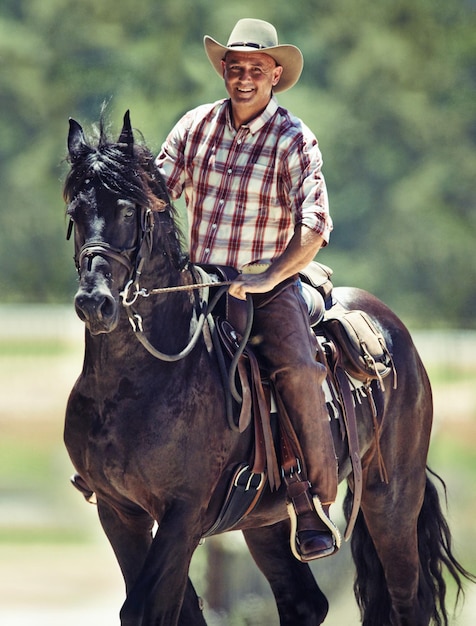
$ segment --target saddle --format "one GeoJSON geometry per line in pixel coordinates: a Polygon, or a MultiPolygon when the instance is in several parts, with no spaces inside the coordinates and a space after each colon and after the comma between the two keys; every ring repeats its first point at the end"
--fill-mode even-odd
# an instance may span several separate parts
{"type": "MultiPolygon", "coordinates": [[[[231,297],[227,293],[225,305],[211,322],[211,332],[221,365],[227,396],[230,428],[242,432],[252,424],[254,431],[254,448],[250,453],[250,457],[229,471],[226,496],[216,520],[203,536],[231,529],[257,505],[266,485],[272,490],[279,488],[282,476],[302,458],[300,446],[289,417],[260,367],[246,336],[250,328],[250,305],[231,297]]],[[[347,438],[353,473],[353,505],[344,536],[346,540],[350,537],[360,506],[362,487],[362,473],[355,407],[355,393],[357,386],[362,389],[359,400],[366,399],[371,409],[374,424],[375,444],[382,480],[388,482],[379,444],[381,426],[378,422],[377,404],[374,398],[375,391],[384,392],[384,380],[392,373],[394,387],[397,382],[395,367],[383,335],[376,323],[364,311],[347,309],[333,296],[332,270],[324,265],[314,262],[300,273],[303,295],[308,307],[311,326],[316,336],[316,359],[325,365],[328,373],[327,384],[335,416],[340,420],[342,433],[347,438]]],[[[220,280],[233,280],[235,270],[205,266],[207,272],[218,276],[220,280]]]]}

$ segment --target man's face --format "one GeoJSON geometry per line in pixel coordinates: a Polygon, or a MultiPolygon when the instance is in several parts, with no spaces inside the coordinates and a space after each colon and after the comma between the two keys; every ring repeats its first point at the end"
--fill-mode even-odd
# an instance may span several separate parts
{"type": "Polygon", "coordinates": [[[259,114],[267,105],[271,96],[272,89],[279,81],[283,68],[277,65],[273,58],[265,53],[253,53],[229,51],[222,63],[225,85],[233,105],[247,107],[259,114]]]}

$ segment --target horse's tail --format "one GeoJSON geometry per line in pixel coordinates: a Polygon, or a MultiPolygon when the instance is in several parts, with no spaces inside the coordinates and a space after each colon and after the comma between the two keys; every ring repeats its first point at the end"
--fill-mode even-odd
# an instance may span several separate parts
{"type": "MultiPolygon", "coordinates": [[[[447,589],[444,577],[445,568],[456,584],[456,604],[464,596],[463,579],[476,583],[476,577],[465,569],[457,560],[453,554],[451,533],[447,522],[443,513],[437,488],[430,478],[430,474],[441,482],[446,500],[446,486],[443,480],[427,467],[428,472],[426,482],[424,498],[418,521],[418,535],[420,566],[420,578],[418,596],[422,605],[427,607],[431,622],[436,626],[449,626],[449,617],[446,602],[446,593],[447,589]]],[[[360,512],[351,538],[351,548],[356,570],[356,576],[354,584],[354,593],[361,612],[364,624],[390,624],[391,601],[385,582],[384,572],[366,525],[362,512],[360,512]]],[[[344,504],[346,517],[350,514],[352,497],[349,489],[344,504]]]]}

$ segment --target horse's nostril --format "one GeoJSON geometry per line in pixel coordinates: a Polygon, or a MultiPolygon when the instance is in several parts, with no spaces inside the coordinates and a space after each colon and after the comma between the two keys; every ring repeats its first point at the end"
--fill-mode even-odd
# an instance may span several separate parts
{"type": "Polygon", "coordinates": [[[103,319],[107,319],[113,317],[115,313],[116,304],[113,298],[105,296],[102,304],[100,307],[100,315],[103,319]]]}
{"type": "Polygon", "coordinates": [[[75,307],[76,313],[81,321],[86,323],[87,317],[85,313],[81,307],[76,302],[75,307]]]}
{"type": "Polygon", "coordinates": [[[88,300],[82,293],[78,293],[75,298],[74,305],[75,303],[75,309],[77,314],[81,321],[86,322],[88,319],[90,313],[90,309],[89,305],[88,300]]]}

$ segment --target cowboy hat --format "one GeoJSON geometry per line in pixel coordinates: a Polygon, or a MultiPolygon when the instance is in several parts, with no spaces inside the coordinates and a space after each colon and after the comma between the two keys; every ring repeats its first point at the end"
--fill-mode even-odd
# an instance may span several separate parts
{"type": "Polygon", "coordinates": [[[219,75],[224,76],[221,63],[228,51],[233,50],[242,52],[253,53],[259,52],[269,54],[283,69],[280,80],[274,88],[274,92],[282,92],[293,86],[298,80],[301,74],[303,66],[303,57],[301,51],[294,45],[278,45],[278,37],[275,27],[269,23],[258,19],[245,18],[237,22],[225,46],[208,36],[204,36],[204,44],[206,53],[211,63],[219,75]]]}

